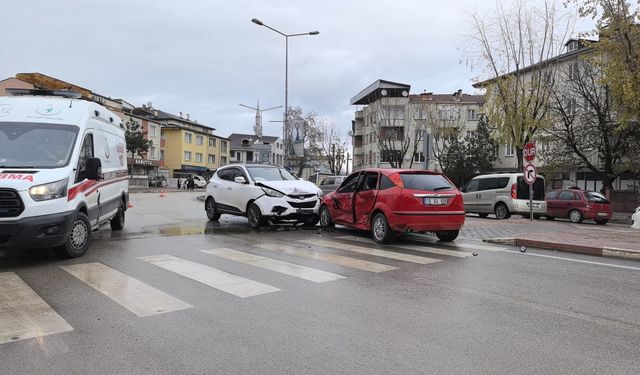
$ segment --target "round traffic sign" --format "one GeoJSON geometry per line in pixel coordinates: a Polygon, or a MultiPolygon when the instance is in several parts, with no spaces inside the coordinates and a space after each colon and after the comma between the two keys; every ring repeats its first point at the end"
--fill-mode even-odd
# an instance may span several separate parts
{"type": "Polygon", "coordinates": [[[531,162],[535,159],[536,153],[536,148],[534,143],[530,142],[529,142],[524,146],[523,151],[523,156],[526,161],[531,162]]]}
{"type": "Polygon", "coordinates": [[[525,182],[530,185],[535,181],[537,176],[537,172],[535,166],[530,163],[525,166],[524,170],[524,174],[525,182]]]}

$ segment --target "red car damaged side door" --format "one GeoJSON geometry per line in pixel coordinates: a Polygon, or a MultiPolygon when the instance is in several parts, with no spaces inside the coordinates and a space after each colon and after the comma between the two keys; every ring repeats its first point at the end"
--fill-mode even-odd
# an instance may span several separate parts
{"type": "Polygon", "coordinates": [[[353,198],[359,178],[360,172],[355,172],[348,177],[347,177],[336,191],[335,195],[333,198],[333,221],[339,223],[344,223],[353,224],[353,198]]]}
{"type": "Polygon", "coordinates": [[[354,204],[355,223],[357,227],[368,228],[370,215],[375,205],[378,190],[379,172],[365,172],[360,177],[355,195],[354,204]]]}

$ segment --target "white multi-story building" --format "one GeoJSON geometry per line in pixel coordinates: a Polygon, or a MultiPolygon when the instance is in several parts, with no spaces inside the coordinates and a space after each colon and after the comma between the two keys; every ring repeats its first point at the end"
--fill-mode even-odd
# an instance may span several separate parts
{"type": "Polygon", "coordinates": [[[484,100],[483,95],[468,95],[459,90],[451,94],[435,94],[426,92],[416,95],[409,94],[411,85],[382,80],[378,80],[363,90],[351,99],[351,104],[358,106],[352,126],[353,162],[354,170],[363,168],[376,167],[388,168],[393,166],[405,168],[419,169],[442,170],[435,156],[444,139],[443,135],[450,129],[456,128],[464,134],[474,131],[481,113],[484,100]]]}

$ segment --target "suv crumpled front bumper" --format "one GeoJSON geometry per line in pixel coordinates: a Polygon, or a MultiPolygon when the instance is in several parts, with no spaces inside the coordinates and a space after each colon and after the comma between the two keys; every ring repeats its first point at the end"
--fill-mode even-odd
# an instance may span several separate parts
{"type": "Polygon", "coordinates": [[[312,198],[302,199],[293,199],[287,196],[280,198],[270,197],[265,195],[255,200],[254,202],[260,209],[262,216],[269,219],[286,220],[295,220],[311,218],[318,215],[320,206],[320,200],[316,195],[312,198]]]}

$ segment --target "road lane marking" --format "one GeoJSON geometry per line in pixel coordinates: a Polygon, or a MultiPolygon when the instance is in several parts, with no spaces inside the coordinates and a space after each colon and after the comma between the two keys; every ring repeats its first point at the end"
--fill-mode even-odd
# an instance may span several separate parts
{"type": "Polygon", "coordinates": [[[378,273],[397,269],[397,267],[382,264],[358,259],[346,257],[334,254],[308,250],[284,244],[270,243],[254,245],[257,247],[264,249],[317,260],[335,264],[342,266],[361,270],[365,271],[378,273]]]}
{"type": "Polygon", "coordinates": [[[136,279],[126,275],[101,263],[89,263],[61,266],[62,269],[138,316],[144,317],[192,308],[192,306],[136,279]]]}
{"type": "MultiPolygon", "coordinates": [[[[464,258],[472,255],[473,253],[459,250],[448,250],[426,246],[410,245],[398,243],[393,243],[388,245],[389,246],[397,248],[437,254],[450,256],[464,258]]],[[[371,240],[365,238],[353,236],[340,236],[334,238],[339,239],[353,241],[371,244],[375,244],[375,242],[371,240]]]]}
{"type": "Polygon", "coordinates": [[[12,272],[0,273],[0,344],[21,340],[72,331],[72,327],[59,315],[32,289],[16,274],[12,272]]]}
{"type": "Polygon", "coordinates": [[[218,248],[216,249],[199,250],[202,252],[258,267],[295,277],[313,282],[320,283],[347,278],[344,276],[292,263],[260,256],[227,248],[218,248]]]}
{"type": "Polygon", "coordinates": [[[436,259],[420,256],[369,248],[331,241],[325,240],[303,240],[298,242],[314,245],[333,248],[340,250],[348,251],[363,254],[392,259],[422,264],[428,264],[442,261],[440,259],[436,259]]]}
{"type": "Polygon", "coordinates": [[[479,242],[468,240],[464,240],[460,241],[455,241],[454,243],[446,244],[441,245],[443,246],[453,248],[465,249],[470,250],[480,250],[484,251],[495,252],[507,249],[506,247],[502,246],[497,246],[479,242]]]}
{"type": "Polygon", "coordinates": [[[502,252],[532,256],[569,261],[594,265],[606,266],[614,268],[627,269],[636,271],[640,271],[640,267],[635,267],[619,265],[599,262],[568,258],[556,256],[540,254],[532,253],[527,252],[525,253],[519,251],[509,250],[499,250],[502,252]]]}
{"type": "Polygon", "coordinates": [[[142,260],[164,269],[222,291],[241,298],[249,297],[278,291],[281,290],[272,286],[248,279],[198,263],[166,254],[140,257],[138,258],[142,260]]]}

